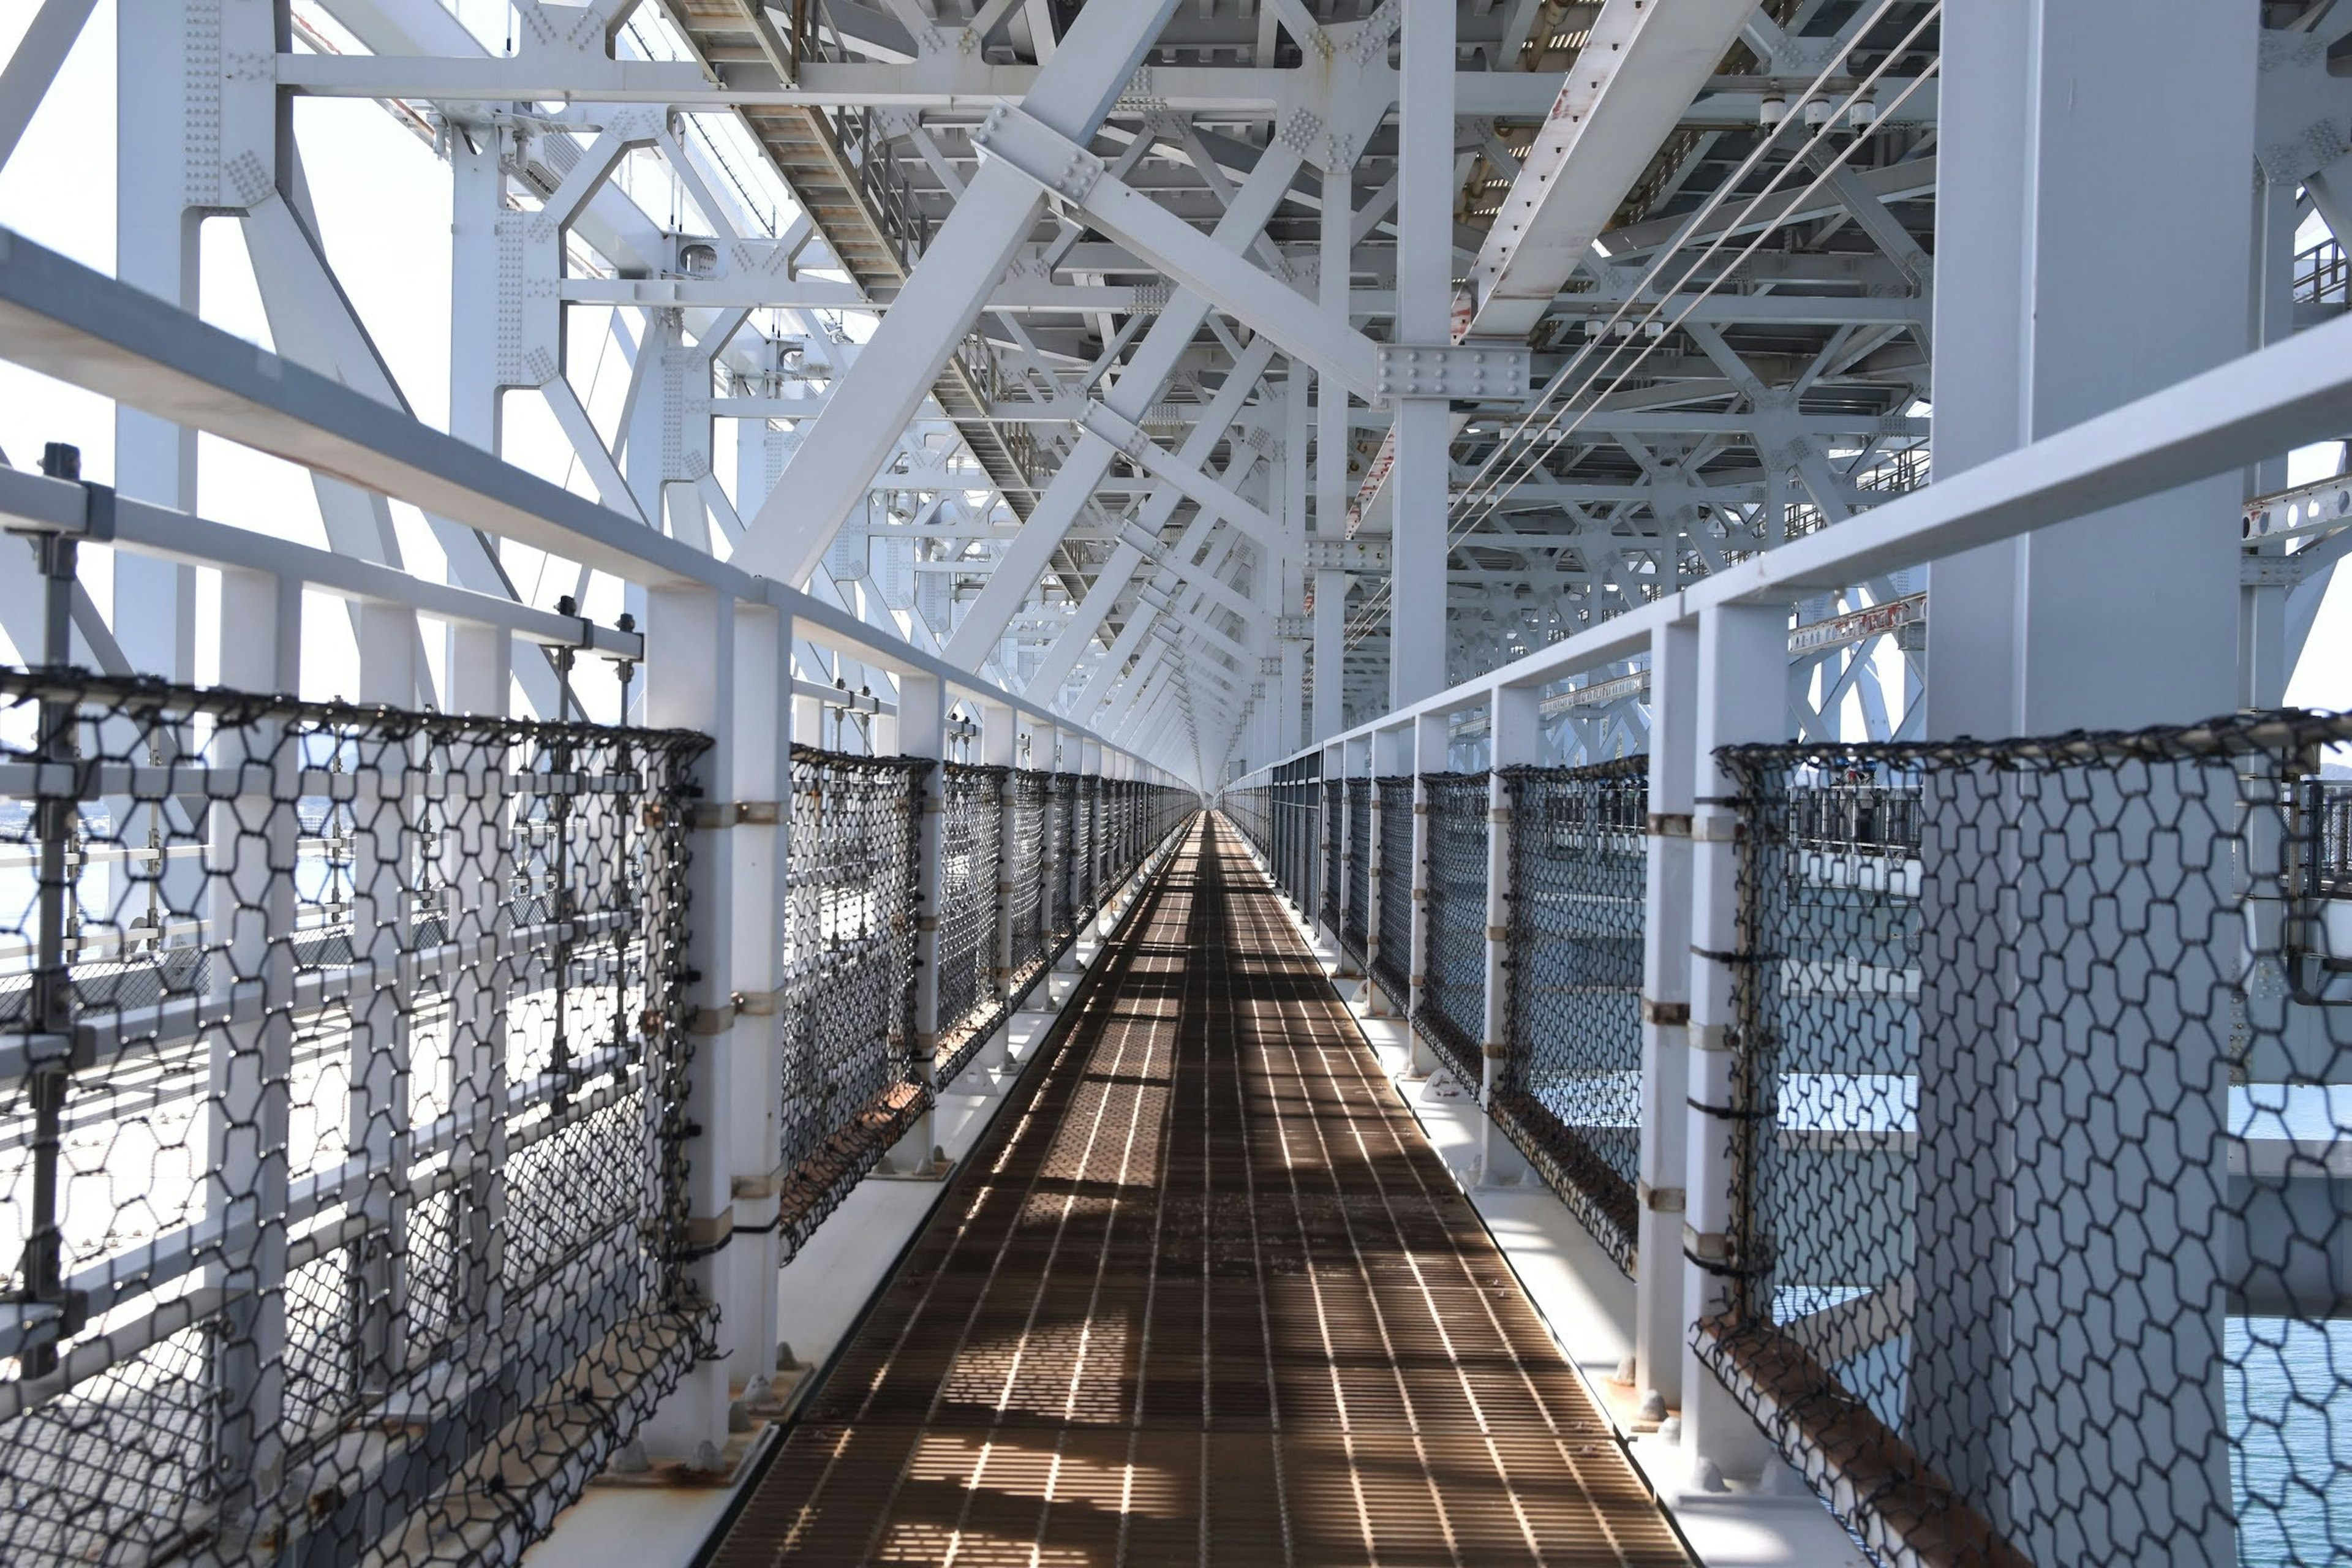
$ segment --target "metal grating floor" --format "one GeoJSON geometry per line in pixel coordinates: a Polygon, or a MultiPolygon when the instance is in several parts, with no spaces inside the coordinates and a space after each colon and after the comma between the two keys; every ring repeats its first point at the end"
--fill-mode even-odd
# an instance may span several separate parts
{"type": "Polygon", "coordinates": [[[1412,1123],[1230,826],[1204,816],[1098,966],[1062,1046],[1030,1071],[709,1559],[711,1564],[1685,1564],[1689,1560],[1478,1221],[1412,1123]]]}

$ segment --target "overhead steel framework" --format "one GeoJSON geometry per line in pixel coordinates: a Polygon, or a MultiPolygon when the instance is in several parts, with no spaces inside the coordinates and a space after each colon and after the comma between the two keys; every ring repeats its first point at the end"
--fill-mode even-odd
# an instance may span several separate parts
{"type": "MultiPolygon", "coordinates": [[[[2152,759],[2223,798],[2257,777],[2313,849],[2287,870],[2333,942],[2350,858],[2337,729],[2226,717],[2284,706],[2352,531],[2352,0],[26,0],[0,68],[0,168],[67,126],[113,262],[59,215],[0,209],[0,388],[94,394],[111,440],[75,433],[76,404],[0,458],[0,526],[32,543],[1,574],[0,833],[31,879],[0,914],[0,1083],[23,1085],[26,1202],[60,1212],[58,1085],[137,1054],[89,1024],[77,963],[148,963],[171,1068],[224,1104],[250,1089],[269,1139],[293,1113],[278,1057],[291,1016],[350,1027],[350,1093],[303,1079],[320,1104],[381,1090],[400,1104],[299,1180],[263,1152],[161,1234],[262,1258],[258,1284],[184,1249],[170,1268],[79,1300],[64,1255],[86,1239],[26,1220],[0,1306],[20,1375],[0,1396],[45,1406],[143,1354],[111,1312],[158,1289],[142,1332],[194,1333],[197,1309],[262,1328],[206,1376],[307,1420],[268,1371],[289,1276],[348,1252],[352,1300],[413,1294],[371,1250],[459,1185],[461,1153],[505,1181],[506,1134],[408,1120],[412,1050],[437,1049],[443,973],[483,978],[510,958],[550,1014],[551,1068],[509,1102],[453,1068],[450,1117],[513,1125],[525,1150],[587,1102],[571,1050],[573,1004],[606,985],[610,1163],[663,1204],[609,1199],[658,1252],[658,1375],[594,1441],[563,1447],[565,1474],[657,1405],[646,1441],[701,1458],[755,1391],[731,1387],[720,1357],[763,1377],[786,1251],[904,1140],[920,1174],[937,1092],[1012,1068],[1008,1026],[1067,952],[1099,949],[1197,796],[1222,799],[1281,882],[1478,1108],[1506,1163],[1541,1098],[1533,1062],[1599,1062],[1611,1137],[1580,1176],[1622,1265],[1639,1256],[1635,1370],[1686,1414],[1685,1455],[1717,1478],[1761,1473],[1774,1396],[1725,1310],[1770,1325],[1726,1249],[1786,1217],[1702,1208],[1753,1195],[1708,1118],[1759,1087],[1756,909],[1809,878],[1842,897],[1908,898],[1958,855],[1908,799],[2015,763],[2095,782],[2152,759]],[[396,141],[448,244],[446,321],[439,278],[386,304],[332,214],[386,172],[353,123],[396,141]],[[1512,1011],[1612,900],[1606,1047],[1512,1011]],[[64,886],[78,878],[150,905],[139,931],[92,935],[64,886]],[[871,1079],[845,1121],[823,1052],[783,1058],[829,1028],[871,1079]],[[275,1257],[232,1228],[248,1195],[306,1230],[275,1257]],[[247,805],[273,817],[249,885],[218,865],[247,805]],[[571,861],[567,824],[645,863],[604,883],[571,861]],[[512,927],[449,939],[437,902],[453,887],[512,927]],[[446,337],[446,386],[403,382],[404,340],[446,337]],[[367,780],[396,779],[389,825],[354,826],[367,780]],[[421,888],[352,885],[478,858],[421,888]],[[862,974],[855,1020],[811,1001],[862,974]]],[[[1915,1441],[1997,1532],[2046,1523],[1986,1478],[2000,1471],[1966,1398],[1938,1402],[1915,1441]]],[[[1984,1035],[1896,1026],[1913,1089],[2001,1088],[1984,1035]]],[[[2183,1125],[2208,1131],[2196,1074],[2335,1089],[2343,1063],[2177,1064],[2183,1125]]],[[[2002,943],[1874,976],[1920,1007],[1921,973],[1998,994],[2002,943]]],[[[309,1475],[195,1413],[236,1484],[277,1493],[309,1475]]],[[[383,1321],[341,1392],[371,1434],[398,1356],[383,1321]]],[[[385,1496],[457,1484],[352,1440],[385,1496]]],[[[1888,1322],[1941,1310],[1931,1280],[1880,1281],[1888,1322]]],[[[2278,899],[2221,889],[2261,959],[2278,899]]],[[[495,1321],[500,1265],[486,1240],[461,1270],[495,1321]]],[[[310,1503],[319,1530],[376,1505],[356,1493],[310,1503]]]]}

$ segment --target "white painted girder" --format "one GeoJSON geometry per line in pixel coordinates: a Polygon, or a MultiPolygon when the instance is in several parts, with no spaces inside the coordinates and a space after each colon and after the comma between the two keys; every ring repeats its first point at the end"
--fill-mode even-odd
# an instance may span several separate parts
{"type": "Polygon", "coordinates": [[[1531,332],[1601,232],[1738,36],[1756,0],[1684,0],[1667,6],[1652,0],[1607,0],[1512,184],[1470,273],[1471,315],[1464,337],[1521,338],[1531,332]]]}
{"type": "MultiPolygon", "coordinates": [[[[1098,438],[1088,438],[1067,455],[1020,539],[1006,552],[950,645],[950,658],[965,659],[994,638],[994,630],[1031,592],[1087,499],[1106,476],[1118,448],[1098,438]]],[[[1180,289],[1159,316],[1102,401],[1109,411],[1129,421],[1141,419],[1164,388],[1211,312],[1205,298],[1180,289]]],[[[1237,251],[1261,232],[1299,168],[1297,153],[1270,149],[1234,199],[1209,242],[1237,251]]],[[[1178,455],[1178,461],[1199,468],[1272,358],[1271,343],[1262,352],[1254,344],[1236,358],[1226,383],[1178,455]]],[[[1059,676],[1040,690],[1049,694],[1058,687],[1059,676]]]]}
{"type": "MultiPolygon", "coordinates": [[[[1007,166],[983,165],[935,236],[851,371],[835,384],[831,400],[796,456],[784,482],[749,522],[735,561],[746,571],[797,584],[815,566],[841,522],[864,499],[869,479],[982,310],[1044,205],[1042,195],[1007,166]]],[[[1118,7],[1096,6],[1083,12],[1033,87],[1034,119],[1057,135],[1080,140],[1092,136],[1178,0],[1131,0],[1118,7]]]]}

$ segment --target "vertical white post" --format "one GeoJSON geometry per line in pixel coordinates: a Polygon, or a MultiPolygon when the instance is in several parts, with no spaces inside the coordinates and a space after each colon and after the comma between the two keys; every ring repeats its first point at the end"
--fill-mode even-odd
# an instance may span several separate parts
{"type": "MultiPolygon", "coordinates": [[[[1343,725],[1344,620],[1349,580],[1340,571],[1318,570],[1314,575],[1312,734],[1318,740],[1337,733],[1343,725]]],[[[1349,398],[1345,386],[1330,376],[1318,376],[1316,386],[1317,448],[1315,488],[1316,534],[1333,541],[1345,538],[1348,493],[1349,398]]],[[[1340,166],[1325,171],[1319,227],[1318,306],[1327,314],[1347,321],[1350,279],[1352,172],[1340,166]]]]}
{"type": "Polygon", "coordinates": [[[1517,827],[1512,789],[1503,771],[1540,761],[1542,741],[1538,688],[1505,686],[1496,688],[1490,698],[1490,762],[1486,877],[1485,991],[1480,1098],[1490,1112],[1481,1124],[1483,1182],[1494,1185],[1515,1185],[1526,1180],[1527,1162],[1493,1117],[1496,1093],[1502,1088],[1516,1043],[1511,1027],[1513,897],[1517,827]]]}
{"type": "MultiPolygon", "coordinates": [[[[686,1145],[688,1244],[694,1255],[689,1276],[707,1299],[729,1309],[737,1300],[730,1273],[741,1255],[734,1247],[734,1101],[749,1089],[735,1074],[745,1054],[736,1044],[734,949],[728,925],[738,908],[732,825],[741,757],[737,742],[735,601],[706,587],[655,587],[647,595],[646,712],[653,727],[695,729],[714,738],[696,769],[702,791],[690,825],[686,963],[690,977],[682,1000],[694,1054],[688,1079],[686,1121],[699,1131],[686,1145]]],[[[696,1468],[716,1468],[727,1438],[730,1364],[716,1357],[694,1366],[648,1422],[645,1442],[657,1455],[681,1458],[696,1468]]]]}
{"type": "MultiPolygon", "coordinates": [[[[188,55],[189,16],[178,0],[130,0],[117,8],[116,271],[119,279],[193,314],[200,308],[200,210],[190,205],[189,184],[218,182],[219,146],[212,147],[210,167],[189,142],[194,129],[185,101],[187,83],[194,79],[188,55]]],[[[194,679],[195,569],[126,550],[114,559],[112,629],[133,670],[186,681],[194,679]]],[[[116,412],[114,484],[120,493],[192,513],[197,510],[197,432],[120,403],[116,412]]],[[[290,670],[283,683],[259,689],[294,691],[299,685],[290,670]]],[[[211,128],[220,130],[216,108],[211,128]]]]}
{"type": "MultiPolygon", "coordinates": [[[[1787,614],[1780,606],[1742,605],[1708,610],[1699,626],[1693,828],[1694,888],[1689,964],[1691,1057],[1683,1250],[1696,1264],[1686,1271],[1683,1321],[1693,1323],[1719,1313],[1728,1302],[1729,1234],[1733,1213],[1733,1139],[1741,1125],[1733,1115],[1737,977],[1743,937],[1739,900],[1737,782],[1719,769],[1714,753],[1721,745],[1783,740],[1786,728],[1787,614]]],[[[1683,1351],[1683,1445],[1697,1486],[1716,1490],[1725,1477],[1759,1475],[1766,1446],[1755,1423],[1685,1345],[1683,1351]]]]}
{"type": "MultiPolygon", "coordinates": [[[[1962,6],[1946,15],[1937,246],[1935,455],[1944,479],[2221,362],[2246,347],[2260,23],[2231,8],[2189,7],[2179,26],[2147,29],[2128,0],[2081,0],[2064,6],[1962,6]],[[2127,251],[2148,261],[2119,274],[2101,258],[2127,251]],[[2197,103],[2193,126],[2174,108],[2197,103]]],[[[2121,1352],[2074,1381],[2138,1399],[2133,1421],[2079,1432],[2062,1469],[2038,1437],[2060,1405],[2051,1373],[2089,1295],[2144,1301],[2145,1285],[2050,1261],[2052,1237],[2109,1222],[2067,1197],[2068,1137],[2043,1133],[2036,1150],[2014,1146],[2017,1127],[2079,1127],[2078,1095],[2110,1098],[2118,1081],[2168,1107],[2181,1148],[2217,1115],[2197,1051],[2219,1048],[2203,1027],[2158,1028],[2140,1043],[2101,1031],[2077,1058],[2042,1060],[2008,1018],[2028,944],[2069,973],[2102,938],[1959,912],[2002,907],[2020,870],[1992,855],[1938,857],[1931,841],[1922,860],[1921,919],[1928,931],[1951,928],[1922,960],[1916,1169],[1921,1173],[1907,1404],[1917,1452],[2036,1562],[2083,1556],[2056,1531],[2076,1497],[2124,1513],[2147,1491],[2154,1511],[2211,1521],[2205,1545],[2168,1542],[2179,1560],[2231,1560],[2219,1384],[2182,1375],[2218,1342],[2219,1321],[2111,1324],[2121,1352]],[[2021,1207],[2000,1199],[2012,1182],[2046,1194],[2021,1207]],[[2119,1049],[2137,1058],[2127,1071],[2095,1058],[2119,1049]],[[2013,1249],[2042,1248],[2039,1275],[2013,1249]],[[2016,1083],[2019,1104],[2000,1106],[2002,1083],[2016,1083]]],[[[2228,711],[2237,703],[2238,538],[2227,525],[2242,480],[2231,473],[1934,564],[1925,731],[1931,738],[2126,728],[2228,711]]],[[[2140,1252],[2167,1259],[2166,1289],[2195,1289],[2205,1219],[2146,1205],[2133,1219],[2140,1252]]],[[[2174,929],[2197,930],[2193,883],[2172,899],[2174,929]]],[[[2046,997],[2016,996],[2021,1013],[2062,1006],[2046,997]]],[[[2113,806],[2095,791],[2084,812],[2113,806]]],[[[2186,1171],[2168,1190],[2194,1191],[2186,1171]]]]}
{"type": "Polygon", "coordinates": [[[725,829],[725,851],[734,862],[733,902],[726,921],[737,1013],[725,1046],[735,1057],[729,1070],[733,1236],[728,1255],[730,1295],[721,1304],[720,1335],[731,1396],[755,1391],[772,1368],[779,1331],[780,1244],[776,1227],[782,1183],[783,943],[788,916],[785,874],[791,804],[789,711],[790,616],[762,605],[744,605],[734,617],[735,683],[731,713],[736,763],[732,798],[718,804],[733,824],[725,829]]]}
{"type": "Polygon", "coordinates": [[[1685,1290],[1683,1245],[1688,1139],[1690,984],[1694,788],[1696,756],[1698,627],[1688,621],[1664,627],[1652,637],[1652,708],[1643,923],[1644,939],[1634,1342],[1635,1386],[1650,1414],[1682,1405],[1685,1290]]]}
{"type": "MultiPolygon", "coordinates": [[[[1454,5],[1423,4],[1405,6],[1400,58],[1399,233],[1396,247],[1397,342],[1437,345],[1450,341],[1453,287],[1453,216],[1456,189],[1454,125],[1457,18],[1454,5]]],[[[1395,412],[1391,594],[1391,706],[1399,709],[1446,686],[1448,515],[1450,415],[1445,398],[1402,398],[1395,412]]]]}
{"type": "MultiPolygon", "coordinates": [[[[231,1298],[213,1370],[215,1410],[210,1457],[220,1483],[222,1513],[256,1536],[270,1529],[277,1506],[276,1486],[285,1457],[287,1215],[292,1063],[298,825],[295,813],[274,805],[299,795],[299,751],[285,742],[283,721],[268,720],[216,736],[212,765],[229,771],[249,763],[270,770],[268,793],[218,802],[210,815],[208,861],[227,870],[212,878],[205,920],[212,1000],[224,1005],[241,982],[259,982],[261,1008],[249,1021],[223,1024],[209,1031],[206,1215],[229,1233],[250,1229],[251,1247],[208,1270],[210,1283],[231,1298]]],[[[224,686],[248,691],[291,690],[299,676],[301,593],[299,582],[230,571],[222,574],[220,673],[224,686]]]]}
{"type": "Polygon", "coordinates": [[[500,410],[497,369],[499,275],[497,223],[504,209],[501,159],[509,132],[495,123],[450,125],[447,151],[452,174],[451,293],[448,426],[451,434],[494,453],[499,447],[500,410]]]}
{"type": "MultiPolygon", "coordinates": [[[[461,964],[453,977],[450,1000],[451,1113],[458,1132],[453,1154],[458,1312],[461,1318],[495,1330],[504,1317],[502,1282],[507,1129],[502,1102],[507,1076],[508,1000],[513,977],[512,960],[488,956],[504,950],[512,931],[513,840],[507,782],[514,759],[478,743],[467,752],[464,805],[446,813],[441,826],[449,885],[446,927],[449,940],[487,949],[479,961],[461,964]]],[[[459,624],[451,628],[447,668],[453,711],[492,718],[508,712],[512,685],[513,637],[502,629],[459,624]]]]}

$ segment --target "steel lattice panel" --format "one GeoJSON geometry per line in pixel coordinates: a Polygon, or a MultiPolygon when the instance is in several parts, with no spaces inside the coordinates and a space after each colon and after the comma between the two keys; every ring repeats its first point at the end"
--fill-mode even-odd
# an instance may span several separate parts
{"type": "Polygon", "coordinates": [[[1648,759],[1637,757],[1579,769],[1515,769],[1506,774],[1511,800],[1512,864],[1507,1050],[1493,1109],[1499,1122],[1619,1266],[1631,1272],[1635,1262],[1647,855],[1648,759]]]}
{"type": "Polygon", "coordinates": [[[1346,901],[1341,935],[1342,943],[1360,964],[1367,956],[1369,938],[1369,902],[1370,852],[1370,781],[1352,778],[1346,784],[1346,901]]]}
{"type": "Polygon", "coordinates": [[[1381,986],[1395,1011],[1402,1015],[1409,1005],[1415,849],[1414,780],[1408,776],[1378,779],[1381,897],[1378,925],[1378,943],[1370,967],[1372,980],[1381,986]]]}
{"type": "Polygon", "coordinates": [[[1425,946],[1420,1009],[1412,1022],[1474,1091],[1482,1083],[1485,1027],[1488,829],[1488,780],[1480,775],[1424,775],[1427,887],[1425,946]]]}

